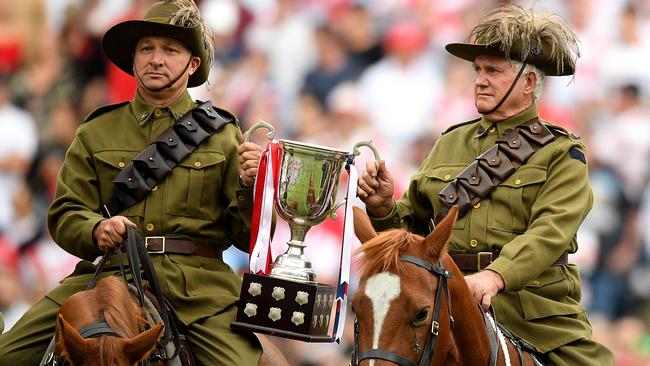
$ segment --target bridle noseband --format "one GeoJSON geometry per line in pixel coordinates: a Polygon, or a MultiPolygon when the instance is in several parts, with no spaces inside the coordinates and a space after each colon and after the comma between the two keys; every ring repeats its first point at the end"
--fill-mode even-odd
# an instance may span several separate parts
{"type": "MultiPolygon", "coordinates": [[[[441,311],[440,303],[443,295],[443,291],[450,313],[449,292],[447,283],[447,279],[451,278],[452,273],[444,268],[442,262],[435,263],[435,265],[416,257],[405,255],[399,255],[401,260],[414,264],[427,270],[438,277],[439,281],[435,296],[435,307],[430,332],[428,333],[421,359],[419,363],[413,361],[396,353],[379,349],[369,349],[359,354],[359,326],[355,317],[354,334],[354,347],[351,362],[351,366],[358,366],[359,362],[365,359],[381,359],[389,361],[401,366],[428,366],[432,359],[435,348],[440,326],[439,320],[441,311]]],[[[453,324],[453,319],[450,314],[450,322],[453,324]]]]}

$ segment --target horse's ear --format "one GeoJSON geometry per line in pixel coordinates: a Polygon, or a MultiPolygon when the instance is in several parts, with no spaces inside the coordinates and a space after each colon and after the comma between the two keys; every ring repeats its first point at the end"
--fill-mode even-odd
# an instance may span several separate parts
{"type": "Polygon", "coordinates": [[[142,360],[152,351],[156,345],[164,326],[164,323],[160,323],[130,339],[126,340],[123,347],[124,353],[128,360],[133,364],[142,360]]]}
{"type": "Polygon", "coordinates": [[[438,260],[447,250],[446,246],[451,236],[453,226],[457,218],[458,210],[458,206],[454,205],[449,211],[445,217],[425,239],[424,244],[426,255],[438,260]]]}
{"type": "Polygon", "coordinates": [[[354,205],[353,209],[354,223],[355,234],[363,244],[364,243],[373,238],[377,236],[377,234],[372,225],[369,218],[365,212],[360,208],[354,205]]]}
{"type": "Polygon", "coordinates": [[[61,314],[58,314],[57,320],[56,335],[57,345],[60,347],[61,355],[66,355],[72,365],[81,364],[84,360],[79,358],[87,354],[87,340],[83,339],[77,330],[65,320],[61,314]]]}

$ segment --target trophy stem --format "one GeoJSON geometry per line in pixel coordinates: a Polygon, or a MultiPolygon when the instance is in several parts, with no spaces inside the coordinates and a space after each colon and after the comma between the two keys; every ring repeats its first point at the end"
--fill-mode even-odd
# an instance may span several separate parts
{"type": "Polygon", "coordinates": [[[304,253],[306,245],[304,242],[305,237],[310,227],[289,222],[291,233],[291,240],[287,242],[288,248],[284,254],[278,256],[271,265],[270,277],[280,278],[293,281],[308,283],[316,283],[316,275],[312,267],[311,262],[304,253]]]}

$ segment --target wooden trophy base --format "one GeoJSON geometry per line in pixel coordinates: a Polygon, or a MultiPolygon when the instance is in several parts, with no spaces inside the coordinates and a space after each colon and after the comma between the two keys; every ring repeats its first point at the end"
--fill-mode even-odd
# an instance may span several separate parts
{"type": "Polygon", "coordinates": [[[247,273],[243,279],[236,321],[229,326],[234,330],[249,331],[298,340],[308,342],[331,342],[331,338],[328,334],[331,312],[335,297],[335,289],[332,285],[305,283],[247,273]]]}

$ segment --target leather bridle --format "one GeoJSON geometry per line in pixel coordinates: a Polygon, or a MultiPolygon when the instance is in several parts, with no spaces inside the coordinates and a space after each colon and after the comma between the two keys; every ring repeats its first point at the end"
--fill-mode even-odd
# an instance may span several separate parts
{"type": "Polygon", "coordinates": [[[414,264],[427,270],[438,277],[438,285],[435,295],[435,305],[431,327],[427,337],[423,352],[421,357],[419,363],[393,352],[375,348],[366,350],[359,355],[359,326],[355,317],[354,334],[354,347],[351,362],[351,366],[358,366],[359,362],[366,359],[380,359],[389,361],[401,366],[429,366],[433,357],[440,326],[441,300],[444,293],[450,316],[450,323],[453,327],[453,319],[451,316],[451,308],[449,298],[449,291],[447,281],[452,275],[451,271],[446,270],[441,262],[436,263],[435,265],[416,257],[405,255],[399,255],[401,260],[414,264]]]}

